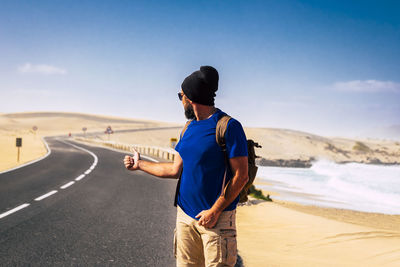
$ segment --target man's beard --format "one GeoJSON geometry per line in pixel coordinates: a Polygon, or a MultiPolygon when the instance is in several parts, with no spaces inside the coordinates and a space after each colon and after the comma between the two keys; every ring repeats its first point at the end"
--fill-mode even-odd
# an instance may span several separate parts
{"type": "Polygon", "coordinates": [[[192,120],[196,118],[195,115],[193,107],[189,102],[185,108],[184,107],[185,112],[185,116],[188,120],[192,120]]]}

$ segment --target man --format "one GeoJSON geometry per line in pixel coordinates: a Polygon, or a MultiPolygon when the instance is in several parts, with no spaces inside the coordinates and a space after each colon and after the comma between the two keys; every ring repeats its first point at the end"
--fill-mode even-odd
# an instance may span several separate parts
{"type": "Polygon", "coordinates": [[[177,191],[177,218],[174,241],[174,249],[177,260],[177,266],[235,266],[237,256],[235,212],[241,190],[248,180],[247,141],[241,124],[233,118],[229,121],[225,136],[226,151],[229,163],[229,167],[225,162],[225,155],[221,148],[216,141],[216,126],[219,119],[226,114],[215,107],[214,102],[215,93],[218,88],[219,74],[212,66],[202,66],[199,70],[186,77],[182,84],[181,91],[178,95],[183,105],[186,117],[191,121],[176,147],[177,153],[173,163],[157,163],[140,160],[140,155],[134,150],[133,157],[125,156],[124,161],[125,167],[130,170],[142,170],[150,174],[163,178],[180,178],[177,191]],[[224,183],[225,170],[227,174],[224,183]]]}

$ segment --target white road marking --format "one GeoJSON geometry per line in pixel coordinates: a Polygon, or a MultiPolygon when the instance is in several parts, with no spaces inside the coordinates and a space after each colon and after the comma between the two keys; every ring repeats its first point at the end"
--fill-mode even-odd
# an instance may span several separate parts
{"type": "Polygon", "coordinates": [[[0,172],[0,174],[6,173],[12,171],[26,166],[37,162],[44,159],[51,154],[51,150],[48,145],[49,144],[45,141],[44,137],[41,138],[43,142],[44,143],[47,150],[47,154],[40,158],[26,163],[18,166],[11,169],[10,169],[0,172]]]}
{"type": "Polygon", "coordinates": [[[140,155],[141,158],[144,158],[153,162],[160,162],[160,161],[155,159],[148,156],[140,155]]]}
{"type": "Polygon", "coordinates": [[[83,174],[74,179],[77,181],[78,181],[84,178],[86,176],[83,174]]]}
{"type": "Polygon", "coordinates": [[[0,219],[9,215],[26,207],[30,205],[29,203],[24,203],[26,204],[23,204],[13,209],[8,211],[1,214],[0,215],[0,219]]]}
{"type": "Polygon", "coordinates": [[[76,182],[72,181],[60,187],[62,189],[64,189],[74,184],[76,182]]]}
{"type": "MultiPolygon", "coordinates": [[[[86,145],[100,148],[109,150],[125,154],[131,154],[130,152],[123,150],[116,149],[109,147],[98,146],[90,144],[84,144],[86,145]]],[[[160,161],[153,158],[149,156],[143,155],[141,153],[140,157],[143,158],[144,158],[153,162],[160,162],[160,161]]],[[[97,159],[96,162],[97,164],[97,159]]]]}
{"type": "Polygon", "coordinates": [[[98,159],[97,155],[96,155],[92,152],[86,149],[70,143],[65,141],[59,140],[57,141],[59,141],[66,144],[70,145],[76,148],[84,151],[90,154],[94,159],[94,161],[92,165],[89,169],[84,172],[85,175],[89,174],[94,168],[97,165],[98,159]]]}
{"type": "Polygon", "coordinates": [[[50,191],[50,192],[43,195],[33,200],[38,201],[39,201],[52,195],[58,192],[57,190],[52,190],[54,191],[50,191]]]}
{"type": "Polygon", "coordinates": [[[57,141],[59,141],[66,144],[70,145],[76,148],[84,151],[88,153],[93,156],[94,160],[94,162],[97,162],[98,161],[98,157],[92,152],[86,149],[70,143],[65,141],[59,140],[57,141]]]}
{"type": "MultiPolygon", "coordinates": [[[[66,144],[70,145],[86,152],[93,156],[94,160],[92,165],[91,165],[90,169],[86,170],[84,175],[83,173],[74,180],[78,181],[84,178],[86,173],[87,174],[89,174],[96,166],[98,162],[98,157],[92,152],[86,149],[64,141],[57,139],[59,141],[66,144]]],[[[43,143],[44,142],[47,149],[47,154],[41,158],[38,159],[8,170],[1,172],[0,173],[0,174],[8,172],[28,165],[32,164],[45,158],[51,154],[51,150],[46,142],[42,136],[43,143]]],[[[26,203],[6,212],[0,214],[0,219],[9,215],[30,205],[30,203],[26,203]]],[[[53,190],[33,200],[38,201],[39,201],[44,199],[58,192],[57,190],[53,190]]],[[[61,189],[65,189],[74,184],[76,182],[72,181],[60,187],[61,189]]]]}
{"type": "MultiPolygon", "coordinates": [[[[82,174],[76,178],[74,180],[78,181],[82,179],[93,170],[96,166],[98,162],[98,157],[92,152],[86,149],[64,141],[58,140],[59,141],[77,148],[86,152],[92,155],[94,159],[94,161],[90,168],[83,173],[85,174],[82,174]]],[[[46,141],[42,138],[43,142],[44,142],[48,152],[45,156],[36,160],[27,163],[6,171],[0,172],[0,174],[8,172],[28,165],[32,164],[45,158],[51,154],[51,150],[48,145],[46,141]]],[[[0,219],[5,217],[30,205],[30,203],[26,203],[6,212],[0,214],[0,219]]],[[[38,201],[39,201],[44,199],[58,192],[57,190],[53,190],[33,200],[38,201]]],[[[75,183],[76,182],[72,181],[60,187],[62,189],[63,189],[67,188],[75,183]]],[[[159,162],[159,161],[147,156],[142,156],[142,157],[155,162],[159,162]]],[[[123,151],[115,149],[105,148],[107,149],[115,151],[122,153],[126,153],[126,151],[123,151]]]]}

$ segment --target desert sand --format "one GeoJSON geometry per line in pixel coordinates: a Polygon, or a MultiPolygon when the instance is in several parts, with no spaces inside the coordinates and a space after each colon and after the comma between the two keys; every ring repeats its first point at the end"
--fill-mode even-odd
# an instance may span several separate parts
{"type": "MultiPolygon", "coordinates": [[[[76,113],[48,112],[23,112],[25,113],[0,114],[0,143],[2,152],[0,156],[0,171],[8,169],[40,157],[46,154],[46,150],[41,141],[41,137],[46,136],[62,135],[66,136],[70,133],[74,135],[83,133],[82,128],[87,127],[88,138],[92,138],[104,140],[109,140],[125,143],[164,147],[170,147],[170,138],[178,138],[184,122],[178,124],[144,120],[86,114],[76,113]],[[15,145],[15,137],[23,137],[23,144],[20,162],[16,162],[17,152],[15,145]],[[116,133],[109,136],[103,133],[109,124],[116,133]],[[126,129],[143,129],[142,131],[128,132],[117,132],[126,129]],[[38,126],[38,131],[33,131],[32,126],[38,126]]],[[[285,129],[263,128],[245,128],[246,137],[253,139],[261,144],[263,148],[257,149],[257,154],[263,158],[270,160],[274,165],[278,161],[298,160],[311,161],[315,159],[326,159],[338,162],[344,162],[395,163],[400,164],[400,142],[377,140],[355,140],[343,138],[331,138],[319,136],[299,131],[285,129]]]]}
{"type": "Polygon", "coordinates": [[[246,136],[260,143],[263,147],[257,150],[257,154],[262,157],[269,160],[276,160],[280,159],[289,160],[301,159],[299,160],[325,159],[337,162],[346,162],[375,163],[395,163],[400,164],[400,142],[384,140],[364,139],[353,140],[353,139],[334,137],[325,137],[299,131],[285,129],[263,128],[245,128],[246,136]]]}
{"type": "MultiPolygon", "coordinates": [[[[350,210],[304,205],[292,202],[276,200],[269,202],[262,201],[251,198],[248,205],[239,206],[237,210],[238,232],[238,250],[244,261],[245,266],[400,266],[400,215],[389,215],[377,213],[369,213],[350,210]]],[[[279,193],[262,190],[265,195],[270,194],[272,199],[279,193]]],[[[267,183],[256,178],[255,186],[267,183]]],[[[307,197],[304,193],[303,197],[307,197]]]]}
{"type": "MultiPolygon", "coordinates": [[[[238,231],[238,250],[246,266],[400,266],[400,216],[367,213],[300,205],[295,203],[279,202],[262,202],[253,200],[251,205],[238,207],[237,217],[238,231]]],[[[87,138],[107,140],[109,136],[103,133],[108,124],[117,132],[110,136],[111,140],[126,143],[165,147],[170,147],[170,138],[177,138],[183,125],[159,122],[74,113],[41,113],[0,114],[0,171],[5,170],[45,155],[47,151],[41,140],[42,136],[67,135],[71,132],[73,136],[82,133],[82,127],[88,127],[87,138]],[[23,137],[23,144],[20,163],[16,162],[15,137],[23,137]],[[134,132],[117,133],[123,129],[138,129],[134,132]],[[35,132],[31,129],[35,124],[39,129],[35,132]]],[[[353,160],[359,162],[377,159],[382,162],[400,162],[400,144],[394,141],[356,140],[323,137],[297,131],[281,129],[267,129],[245,128],[246,135],[263,145],[263,149],[258,149],[257,154],[268,159],[296,159],[325,158],[340,162],[353,160]],[[363,146],[355,146],[358,142],[362,142],[363,146]]],[[[273,198],[274,192],[269,192],[273,198]]]]}
{"type": "MultiPolygon", "coordinates": [[[[69,132],[73,136],[77,134],[83,134],[82,128],[86,127],[88,133],[99,132],[92,137],[108,140],[108,135],[104,134],[105,129],[110,125],[115,132],[122,129],[141,129],[159,127],[172,127],[177,125],[167,123],[134,119],[129,119],[116,117],[92,115],[87,114],[75,113],[47,112],[23,112],[25,113],[0,114],[0,145],[1,149],[0,158],[0,172],[34,160],[43,156],[48,152],[41,139],[43,136],[68,136],[69,132]],[[20,162],[17,161],[16,137],[22,137],[22,146],[20,150],[20,162]],[[37,127],[36,131],[33,130],[33,126],[37,127]]],[[[110,139],[114,140],[112,134],[110,139]]]]}
{"type": "Polygon", "coordinates": [[[356,266],[400,266],[400,216],[392,216],[380,214],[371,214],[333,209],[299,205],[292,203],[290,209],[283,204],[269,202],[258,202],[258,204],[237,207],[238,250],[243,259],[245,266],[356,266]],[[365,226],[373,217],[375,226],[365,226]],[[344,222],[352,218],[354,223],[344,222]],[[332,219],[326,218],[331,215],[332,219]],[[392,223],[397,221],[396,226],[392,223]],[[360,225],[354,222],[365,224],[360,225]]]}

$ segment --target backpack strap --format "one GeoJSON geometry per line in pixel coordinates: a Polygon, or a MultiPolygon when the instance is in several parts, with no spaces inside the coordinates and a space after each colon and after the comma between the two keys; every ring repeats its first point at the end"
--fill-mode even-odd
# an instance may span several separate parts
{"type": "Polygon", "coordinates": [[[225,134],[227,129],[228,123],[231,118],[230,116],[226,115],[225,115],[219,119],[216,126],[216,141],[219,146],[225,151],[226,151],[225,134]]]}
{"type": "MultiPolygon", "coordinates": [[[[181,179],[183,171],[183,167],[180,174],[180,175],[178,179],[175,195],[174,202],[174,206],[177,207],[178,193],[179,195],[181,179]]],[[[184,135],[185,132],[192,121],[193,120],[188,120],[185,125],[182,131],[181,130],[180,138],[182,139],[184,135]]]]}
{"type": "Polygon", "coordinates": [[[226,185],[226,181],[227,173],[228,168],[230,168],[229,159],[227,153],[226,147],[225,136],[227,128],[229,121],[232,118],[228,115],[225,115],[219,119],[217,123],[216,130],[216,141],[217,143],[221,148],[224,154],[225,164],[225,169],[223,181],[221,191],[221,195],[223,198],[231,181],[230,179],[226,185]]]}

